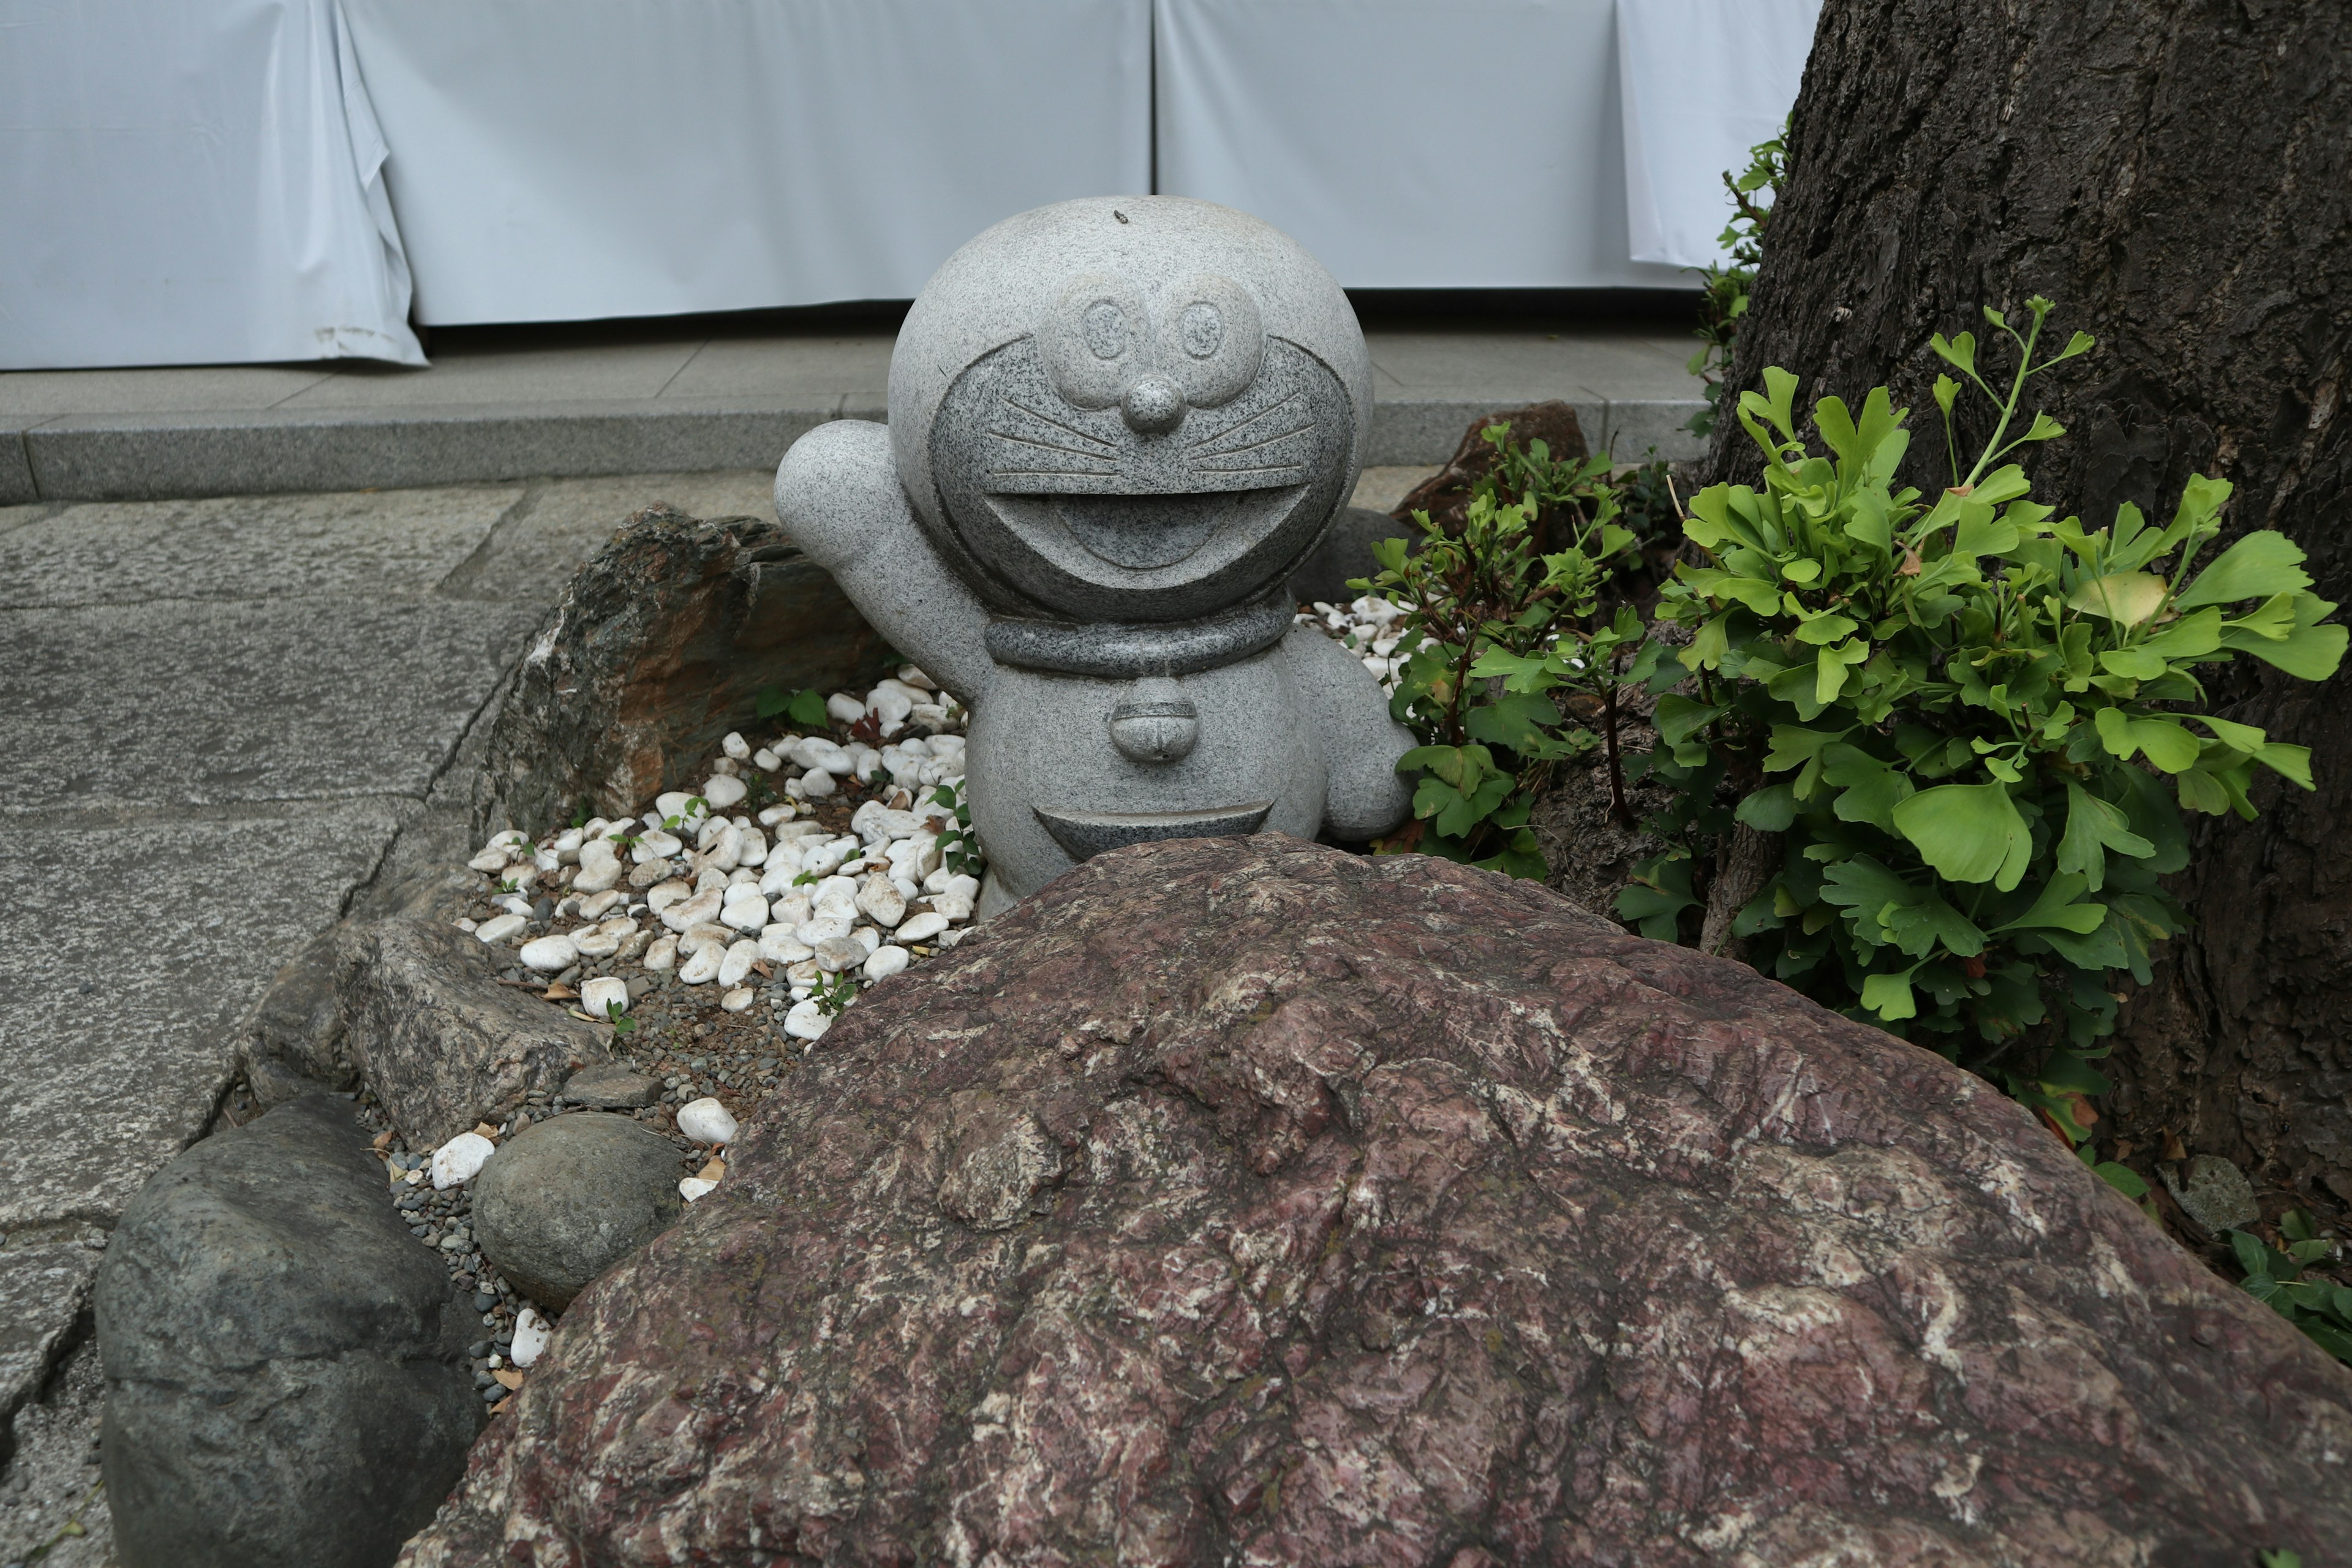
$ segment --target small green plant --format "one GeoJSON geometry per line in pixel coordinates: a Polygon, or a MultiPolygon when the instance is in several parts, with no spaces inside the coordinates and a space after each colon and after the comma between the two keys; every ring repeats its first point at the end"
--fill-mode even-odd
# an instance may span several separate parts
{"type": "Polygon", "coordinates": [[[838,1016],[857,995],[859,987],[855,980],[847,972],[820,975],[810,994],[824,1015],[830,1016],[838,1016]]]}
{"type": "Polygon", "coordinates": [[[665,830],[674,834],[681,832],[698,817],[707,818],[710,814],[709,803],[699,795],[691,795],[683,805],[679,812],[664,819],[663,826],[665,830]]]}
{"type": "Polygon", "coordinates": [[[979,876],[984,871],[984,859],[977,836],[972,829],[969,803],[959,782],[939,784],[929,796],[930,802],[947,808],[954,814],[954,825],[940,831],[940,843],[943,864],[951,874],[979,876]]]}
{"type": "Polygon", "coordinates": [[[1701,345],[1685,368],[1703,378],[1706,404],[1685,426],[1702,438],[1711,435],[1719,415],[1723,383],[1761,259],[1763,237],[1774,202],[1758,199],[1761,192],[1775,199],[1786,177],[1786,122],[1780,135],[1751,149],[1749,167],[1736,177],[1727,170],[1722,176],[1736,212],[1717,242],[1731,252],[1730,262],[1712,264],[1701,270],[1700,324],[1696,332],[1701,345]]]}
{"type": "Polygon", "coordinates": [[[636,1020],[625,1013],[610,1014],[607,1019],[617,1037],[625,1037],[635,1032],[638,1026],[636,1020]]]}
{"type": "Polygon", "coordinates": [[[2284,1253],[2242,1229],[2228,1232],[2230,1243],[2244,1273],[2241,1288],[2267,1303],[2336,1358],[2352,1364],[2352,1289],[2321,1279],[2305,1279],[2305,1269],[2337,1251],[2335,1244],[2318,1236],[2307,1214],[2296,1209],[2282,1216],[2279,1229],[2288,1247],[2284,1253]]]}
{"type": "MultiPolygon", "coordinates": [[[[1691,638],[1657,684],[1695,684],[1658,699],[1659,774],[1682,793],[1665,828],[1683,841],[1621,897],[1618,909],[1648,934],[1675,939],[1706,844],[1744,826],[1779,838],[1776,864],[1730,926],[1756,966],[1835,1006],[1994,1074],[2087,1157],[2089,1100],[2109,1086],[2095,1068],[2118,1006],[2117,971],[2147,984],[2150,944],[2179,930],[2185,916],[2157,879],[2188,864],[2180,808],[2251,818],[2257,766],[2310,789],[2308,752],[2206,711],[2202,671],[2245,652],[2306,680],[2333,674],[2347,642],[2284,535],[2250,532],[2198,570],[2231,487],[2192,477],[2168,525],[2153,526],[2130,504],[2096,531],[2035,501],[2011,452],[2064,433],[2046,414],[2011,436],[2029,379],[2092,348],[2081,332],[2048,360],[2033,359],[2051,302],[2036,298],[2023,333],[1989,309],[1985,319],[2013,343],[2018,363],[2002,392],[1979,372],[1972,333],[1930,344],[1998,413],[1992,437],[1932,502],[1892,481],[1909,438],[1885,387],[1871,392],[1858,416],[1834,397],[1814,405],[1821,455],[1796,433],[1793,374],[1771,368],[1737,412],[1765,457],[1764,489],[1717,484],[1692,499],[1686,535],[1707,560],[1678,566],[1657,611],[1691,638]]],[[[1934,391],[1947,425],[1964,383],[1944,375],[1934,391]]]]}
{"type": "Polygon", "coordinates": [[[1554,459],[1540,440],[1521,452],[1500,425],[1484,431],[1499,460],[1475,487],[1458,531],[1415,513],[1422,547],[1411,554],[1402,538],[1373,545],[1380,574],[1349,585],[1403,605],[1391,712],[1423,742],[1398,763],[1415,782],[1412,824],[1379,847],[1431,853],[1527,878],[1542,878],[1547,868],[1528,821],[1537,794],[1557,763],[1606,747],[1615,803],[1625,812],[1614,715],[1622,686],[1644,679],[1653,660],[1639,616],[1626,604],[1602,614],[1602,592],[1637,541],[1620,522],[1607,458],[1554,459]],[[1601,737],[1562,712],[1560,699],[1581,693],[1602,722],[1601,737]],[[1549,512],[1561,551],[1538,555],[1537,525],[1549,512]]]}
{"type": "Polygon", "coordinates": [[[802,729],[822,731],[830,726],[830,718],[824,697],[814,689],[803,689],[788,694],[779,686],[771,685],[759,689],[754,698],[756,714],[764,721],[782,715],[802,729]]]}

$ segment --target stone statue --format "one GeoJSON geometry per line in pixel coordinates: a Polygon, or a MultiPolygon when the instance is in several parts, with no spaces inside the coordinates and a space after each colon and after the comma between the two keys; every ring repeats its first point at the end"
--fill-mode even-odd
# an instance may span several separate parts
{"type": "Polygon", "coordinates": [[[1006,219],[963,246],[930,280],[907,317],[891,359],[887,426],[848,420],[824,425],[793,445],[775,479],[776,510],[790,536],[833,575],[874,626],[971,710],[967,771],[973,820],[992,868],[981,912],[1004,908],[1097,852],[1138,841],[1270,831],[1362,840],[1399,826],[1410,803],[1394,764],[1413,743],[1358,657],[1315,629],[1296,626],[1285,579],[1316,547],[1352,494],[1371,413],[1370,362],[1350,305],[1326,270],[1282,233],[1240,212],[1192,199],[1129,197],[1067,201],[1006,219]]]}

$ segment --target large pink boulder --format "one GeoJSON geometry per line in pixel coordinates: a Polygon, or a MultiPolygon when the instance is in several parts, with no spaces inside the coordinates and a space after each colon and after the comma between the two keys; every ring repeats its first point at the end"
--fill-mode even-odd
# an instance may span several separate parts
{"type": "Polygon", "coordinates": [[[942,959],[876,989],[753,1121],[722,1185],[641,1255],[582,1295],[518,1400],[478,1444],[467,1477],[406,1564],[1131,1563],[2073,1564],[2250,1567],[2264,1547],[2336,1563],[2352,1539],[2352,1378],[2268,1310],[2212,1278],[1998,1092],[1927,1052],[1829,1013],[1735,963],[1627,936],[1536,886],[1423,858],[1366,858],[1271,837],[1138,847],[1089,860],[942,959]]]}

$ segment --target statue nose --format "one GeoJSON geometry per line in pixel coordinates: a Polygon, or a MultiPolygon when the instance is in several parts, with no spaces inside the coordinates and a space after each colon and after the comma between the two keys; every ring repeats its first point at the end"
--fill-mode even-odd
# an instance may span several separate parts
{"type": "Polygon", "coordinates": [[[1147,374],[1129,385],[1121,401],[1122,419],[1137,433],[1150,435],[1163,434],[1176,427],[1187,410],[1181,389],[1165,376],[1147,374]]]}

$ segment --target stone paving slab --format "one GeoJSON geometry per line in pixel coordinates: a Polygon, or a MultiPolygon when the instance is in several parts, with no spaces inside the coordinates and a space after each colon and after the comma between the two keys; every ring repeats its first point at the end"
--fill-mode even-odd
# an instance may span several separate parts
{"type": "Polygon", "coordinates": [[[13,897],[0,904],[0,1016],[9,1020],[0,1043],[0,1232],[89,1221],[110,1226],[142,1184],[205,1128],[232,1069],[236,1026],[300,943],[341,917],[351,889],[369,877],[401,821],[421,808],[413,801],[373,799],[56,827],[19,823],[10,830],[13,897]]]}
{"type": "Polygon", "coordinates": [[[541,617],[540,605],[463,603],[448,599],[332,596],[211,603],[200,601],[0,611],[0,813],[404,794],[421,796],[541,617]]]}
{"type": "Polygon", "coordinates": [[[0,609],[202,599],[246,599],[320,595],[424,596],[473,555],[526,492],[521,486],[132,503],[82,503],[47,509],[47,515],[12,530],[0,515],[0,609]]]}
{"type": "Polygon", "coordinates": [[[44,1376],[87,1301],[100,1252],[79,1239],[34,1245],[0,1251],[0,1458],[6,1457],[6,1422],[26,1400],[37,1394],[44,1376]]]}

